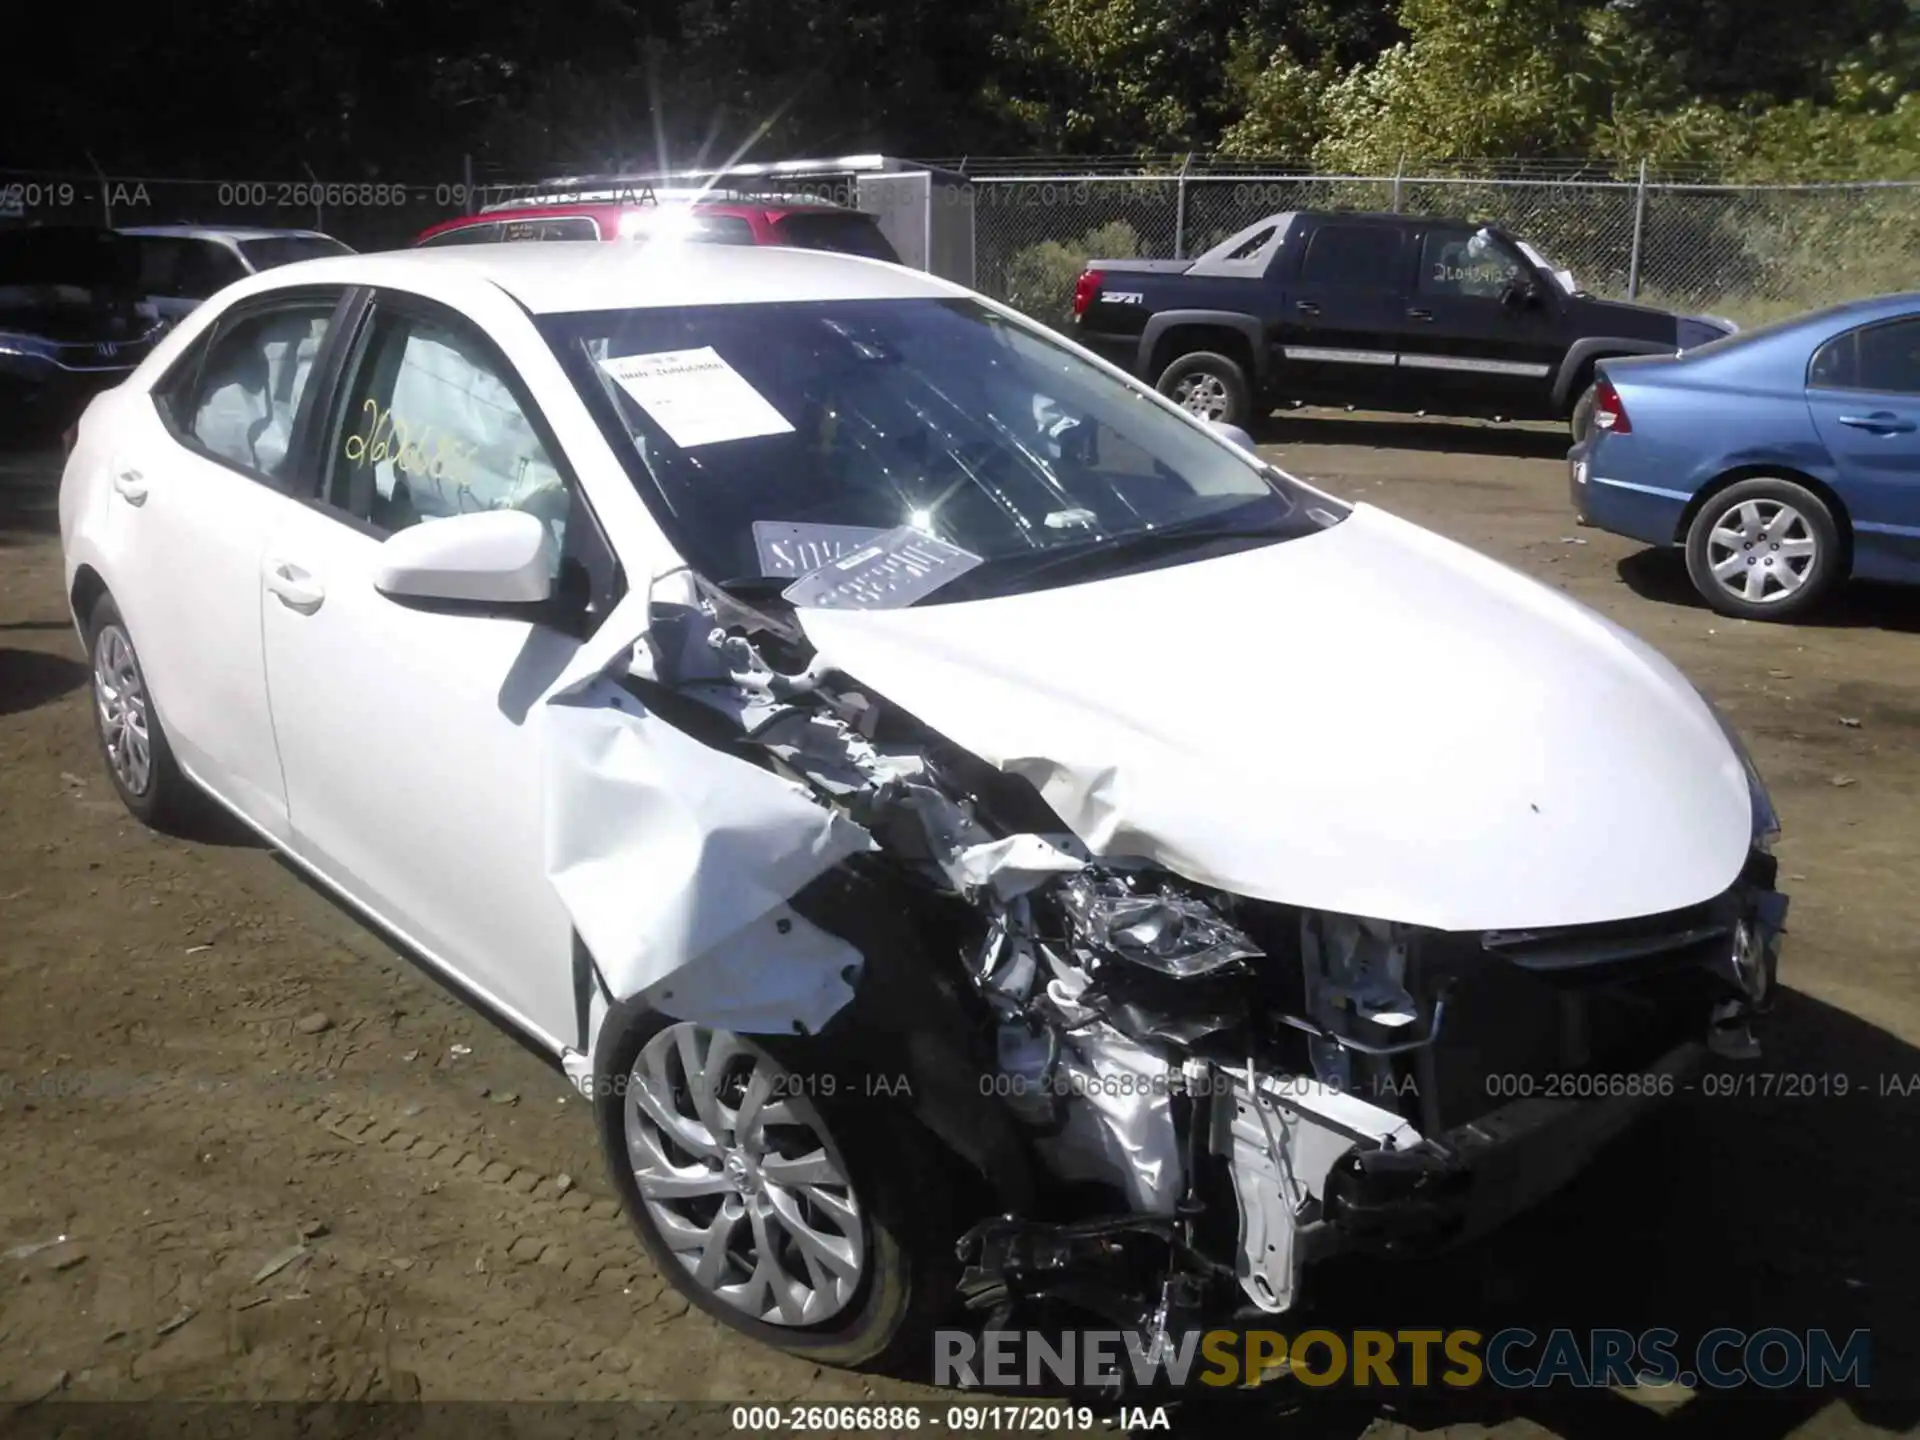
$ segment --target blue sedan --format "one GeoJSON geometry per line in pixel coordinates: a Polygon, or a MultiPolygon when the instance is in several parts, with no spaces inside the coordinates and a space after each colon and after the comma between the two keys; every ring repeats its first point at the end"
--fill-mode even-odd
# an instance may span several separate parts
{"type": "Polygon", "coordinates": [[[1597,366],[1587,432],[1569,453],[1573,505],[1584,523],[1657,545],[1684,545],[1691,581],[1716,611],[1748,619],[1785,619],[1805,614],[1848,577],[1920,584],[1920,293],[1852,302],[1712,342],[1675,356],[1601,360],[1597,366]]]}

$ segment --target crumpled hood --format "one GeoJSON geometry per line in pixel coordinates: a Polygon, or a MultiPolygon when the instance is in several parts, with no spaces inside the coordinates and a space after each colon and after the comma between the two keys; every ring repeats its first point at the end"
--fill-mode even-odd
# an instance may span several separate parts
{"type": "Polygon", "coordinates": [[[1194,881],[1253,898],[1452,930],[1576,925],[1658,913],[1711,899],[1738,878],[1753,836],[1746,771],[1711,710],[1669,661],[1605,618],[1492,560],[1364,504],[1342,522],[1312,536],[1206,561],[1002,599],[894,610],[800,612],[801,623],[825,660],[987,761],[1028,779],[1096,855],[1144,857],[1194,881]]]}

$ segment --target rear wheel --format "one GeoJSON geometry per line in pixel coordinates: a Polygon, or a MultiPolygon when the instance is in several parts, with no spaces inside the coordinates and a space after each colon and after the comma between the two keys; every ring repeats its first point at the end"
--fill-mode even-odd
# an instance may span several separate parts
{"type": "Polygon", "coordinates": [[[1160,375],[1156,387],[1160,392],[1200,418],[1226,424],[1245,426],[1251,415],[1251,391],[1246,374],[1240,365],[1230,357],[1214,352],[1193,352],[1176,358],[1160,375]]]}
{"type": "Polygon", "coordinates": [[[92,668],[91,688],[97,735],[109,775],[126,808],[147,825],[165,829],[189,815],[198,792],[178,767],[153,704],[146,677],[122,615],[110,595],[103,595],[94,606],[86,628],[92,668]]]}
{"type": "Polygon", "coordinates": [[[1724,614],[1756,620],[1787,620],[1809,613],[1845,577],[1843,548],[1836,519],[1821,498],[1800,483],[1776,477],[1758,477],[1738,482],[1708,499],[1689,527],[1686,544],[1687,569],[1696,588],[1714,609],[1724,614]]]}
{"type": "Polygon", "coordinates": [[[612,1177],[640,1237],[660,1273],[708,1315],[761,1342],[814,1361],[848,1367],[886,1369],[918,1354],[926,1332],[952,1300],[955,1277],[946,1207],[932,1178],[942,1172],[942,1157],[924,1131],[890,1106],[834,1104],[833,1085],[787,1067],[748,1037],[643,1010],[616,1012],[597,1067],[596,1112],[612,1177]]]}

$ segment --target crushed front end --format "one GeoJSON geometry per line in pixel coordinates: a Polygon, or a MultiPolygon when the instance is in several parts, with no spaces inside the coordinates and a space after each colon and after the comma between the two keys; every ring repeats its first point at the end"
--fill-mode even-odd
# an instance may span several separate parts
{"type": "MultiPolygon", "coordinates": [[[[1711,901],[1666,915],[1555,929],[1453,933],[1237,897],[1189,882],[1157,865],[1090,853],[1026,782],[981,761],[845,674],[820,666],[798,630],[699,584],[682,603],[654,606],[651,629],[619,685],[646,711],[727,758],[708,784],[715,794],[773,781],[831,815],[835,829],[792,829],[819,856],[756,913],[732,913],[682,930],[721,938],[643,971],[630,987],[667,1014],[733,1028],[790,1048],[821,1039],[840,1068],[907,1075],[918,1118],[981,1174],[991,1198],[960,1243],[966,1301],[997,1326],[1031,1302],[1062,1303],[1163,1333],[1219,1313],[1277,1314],[1297,1304],[1308,1262],[1343,1249],[1418,1250],[1475,1234],[1554,1190],[1642,1110],[1675,1093],[1710,1053],[1744,1059],[1758,1053],[1750,1025],[1771,1000],[1785,915],[1757,792],[1754,849],[1735,883],[1711,901]]],[[[689,892],[688,917],[733,906],[738,891],[689,892]]]]}

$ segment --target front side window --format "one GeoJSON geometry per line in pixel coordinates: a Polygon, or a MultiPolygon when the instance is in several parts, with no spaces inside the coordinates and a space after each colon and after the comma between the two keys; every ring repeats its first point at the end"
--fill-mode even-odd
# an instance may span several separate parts
{"type": "Polygon", "coordinates": [[[1402,231],[1388,225],[1331,225],[1323,225],[1310,236],[1302,261],[1301,283],[1390,290],[1401,285],[1402,231]]]}
{"type": "Polygon", "coordinates": [[[207,454],[265,480],[278,480],[284,471],[296,415],[335,308],[331,301],[315,300],[250,312],[221,326],[195,368],[184,373],[185,385],[165,395],[163,407],[178,435],[207,454]]]}
{"type": "Polygon", "coordinates": [[[1419,287],[1423,294],[1471,298],[1500,299],[1526,275],[1520,260],[1488,232],[1428,231],[1422,247],[1419,287]]]}
{"type": "Polygon", "coordinates": [[[505,508],[524,510],[543,520],[554,534],[556,555],[563,548],[570,501],[568,489],[495,354],[471,331],[396,310],[379,310],[351,374],[329,444],[326,502],[385,533],[460,513],[505,508]]]}
{"type": "Polygon", "coordinates": [[[1298,492],[1253,458],[1221,443],[1144,391],[1118,381],[1037,329],[968,300],[927,298],[763,304],[601,312],[545,318],[543,328],[683,555],[709,580],[746,586],[782,583],[805,571],[792,558],[910,528],[964,551],[974,568],[940,599],[1004,593],[1116,572],[1152,555],[1165,564],[1214,544],[1264,544],[1321,528],[1298,492]]]}

